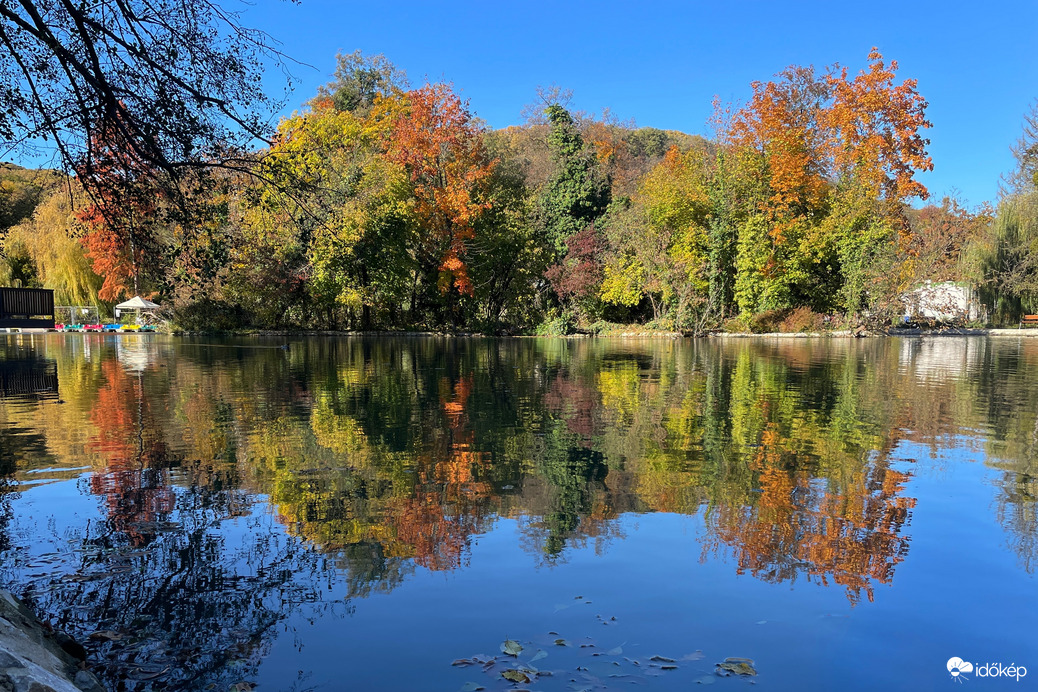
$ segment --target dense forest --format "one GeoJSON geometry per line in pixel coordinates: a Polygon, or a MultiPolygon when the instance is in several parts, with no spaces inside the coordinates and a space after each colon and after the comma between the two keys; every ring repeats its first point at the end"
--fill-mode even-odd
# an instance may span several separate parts
{"type": "Polygon", "coordinates": [[[93,130],[91,167],[77,176],[5,165],[0,171],[0,285],[53,287],[61,304],[111,306],[132,295],[146,295],[167,307],[173,324],[184,329],[288,328],[371,330],[471,330],[492,333],[601,333],[620,323],[694,334],[720,328],[732,331],[814,330],[830,326],[885,325],[903,315],[902,294],[925,281],[964,281],[978,290],[992,323],[1006,323],[1038,307],[1038,141],[1033,113],[1016,148],[1018,169],[1007,173],[998,205],[971,209],[957,199],[932,200],[916,174],[934,168],[928,151],[926,103],[914,80],[899,78],[897,63],[872,50],[863,69],[792,67],[755,84],[745,104],[716,103],[708,137],[655,129],[575,111],[562,90],[541,90],[519,127],[488,129],[449,83],[413,85],[384,56],[340,55],[335,77],[292,116],[281,121],[269,147],[243,153],[243,164],[180,178],[175,195],[124,139],[116,120],[93,130]]]}

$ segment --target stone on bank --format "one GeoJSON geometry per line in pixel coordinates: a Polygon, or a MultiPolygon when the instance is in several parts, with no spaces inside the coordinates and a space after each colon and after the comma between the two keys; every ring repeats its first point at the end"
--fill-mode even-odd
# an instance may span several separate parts
{"type": "Polygon", "coordinates": [[[82,668],[86,651],[74,639],[43,624],[30,610],[7,591],[0,590],[0,692],[105,692],[95,675],[82,668]]]}

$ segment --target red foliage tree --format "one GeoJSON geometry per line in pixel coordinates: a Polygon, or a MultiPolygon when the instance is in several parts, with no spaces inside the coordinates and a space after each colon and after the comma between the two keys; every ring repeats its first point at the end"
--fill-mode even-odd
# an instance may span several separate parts
{"type": "Polygon", "coordinates": [[[142,271],[156,263],[159,253],[155,236],[154,218],[158,210],[158,189],[154,172],[125,140],[124,129],[113,123],[102,122],[93,134],[95,155],[80,172],[81,177],[91,176],[87,189],[93,190],[92,203],[77,213],[77,218],[88,229],[82,241],[95,273],[105,279],[98,295],[102,300],[113,301],[129,295],[131,287],[134,295],[140,293],[142,271]]]}

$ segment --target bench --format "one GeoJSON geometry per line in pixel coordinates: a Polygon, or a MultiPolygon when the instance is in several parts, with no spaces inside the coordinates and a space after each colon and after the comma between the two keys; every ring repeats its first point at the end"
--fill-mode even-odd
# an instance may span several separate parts
{"type": "Polygon", "coordinates": [[[1027,326],[1038,326],[1038,315],[1024,315],[1020,322],[1020,328],[1027,326]]]}

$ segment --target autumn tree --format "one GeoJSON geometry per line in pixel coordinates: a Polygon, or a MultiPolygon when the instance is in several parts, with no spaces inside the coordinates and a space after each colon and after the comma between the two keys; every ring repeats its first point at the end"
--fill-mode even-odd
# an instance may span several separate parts
{"type": "Polygon", "coordinates": [[[1022,135],[1013,149],[1017,165],[1006,176],[1006,189],[994,212],[993,219],[967,246],[964,252],[964,264],[968,274],[980,289],[980,295],[995,322],[1015,322],[1024,314],[1038,312],[1038,173],[1038,106],[1033,106],[1024,118],[1022,135]]]}
{"type": "Polygon", "coordinates": [[[96,183],[92,203],[76,212],[76,218],[88,228],[82,240],[95,273],[103,278],[104,282],[98,294],[102,301],[116,302],[121,298],[140,294],[147,280],[153,285],[161,273],[161,247],[157,232],[157,217],[160,207],[160,189],[154,184],[153,171],[127,141],[119,122],[99,123],[91,149],[95,152],[79,177],[88,187],[96,183]]]}
{"type": "Polygon", "coordinates": [[[659,165],[642,178],[636,200],[640,218],[632,219],[610,234],[613,251],[606,265],[602,291],[602,298],[610,303],[632,306],[646,298],[650,301],[654,320],[667,315],[673,325],[684,328],[694,324],[696,314],[705,303],[708,291],[708,230],[711,207],[708,189],[709,176],[702,153],[694,150],[682,154],[676,147],[672,147],[659,165]]]}
{"type": "Polygon", "coordinates": [[[406,90],[407,84],[406,74],[392,63],[382,54],[367,56],[358,50],[348,54],[340,53],[336,56],[337,65],[331,82],[319,88],[317,100],[329,99],[331,106],[340,111],[348,111],[363,117],[368,114],[378,99],[401,93],[406,90]]]}
{"type": "Polygon", "coordinates": [[[245,234],[253,240],[242,248],[242,262],[247,262],[254,246],[267,247],[275,253],[294,253],[284,259],[298,265],[317,313],[330,325],[337,324],[337,312],[345,315],[348,324],[371,328],[373,312],[385,316],[405,299],[412,267],[408,250],[414,245],[414,228],[408,203],[410,189],[404,167],[385,158],[381,148],[391,122],[387,119],[375,120],[347,110],[337,109],[330,98],[317,98],[308,111],[281,122],[276,142],[261,166],[272,183],[265,186],[251,211],[245,234]]]}
{"type": "Polygon", "coordinates": [[[869,285],[875,278],[876,250],[907,232],[903,205],[912,198],[926,198],[927,192],[914,174],[933,168],[922,132],[931,126],[925,117],[926,101],[918,94],[915,80],[896,81],[897,62],[886,63],[875,48],[869,55],[869,68],[850,79],[847,69],[833,66],[820,78],[812,68],[789,68],[775,81],[754,84],[752,100],[732,117],[725,137],[745,165],[756,168],[765,190],[740,230],[737,291],[743,312],[806,305],[822,310],[858,310],[866,305],[869,285]]]}
{"type": "Polygon", "coordinates": [[[473,288],[467,265],[468,246],[475,237],[475,225],[479,218],[491,205],[486,196],[487,183],[495,164],[488,156],[480,127],[473,119],[466,105],[447,84],[429,84],[406,93],[406,105],[396,112],[386,112],[385,107],[376,111],[376,117],[388,117],[392,122],[384,137],[388,160],[404,167],[410,180],[414,202],[414,212],[421,231],[415,250],[415,260],[418,266],[413,279],[411,306],[412,318],[417,316],[420,289],[436,287],[441,295],[472,296],[473,288]]]}

